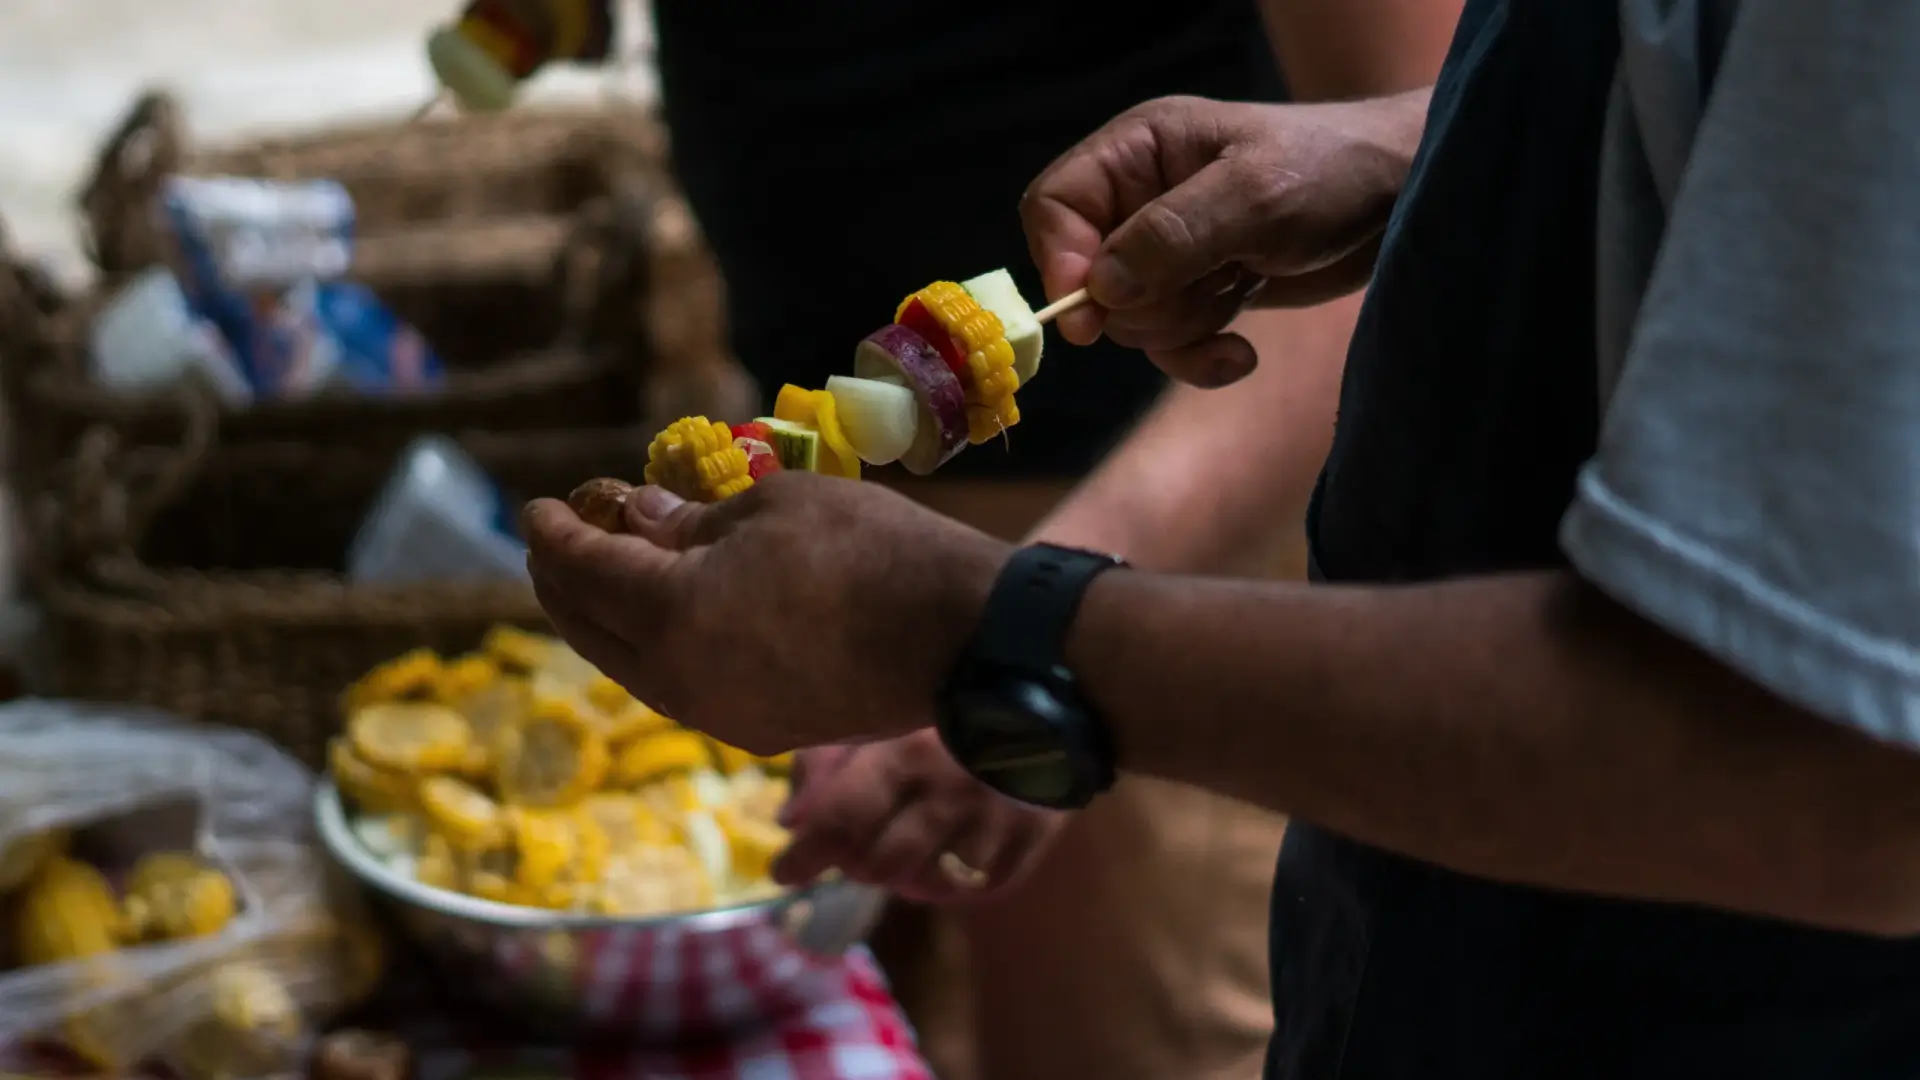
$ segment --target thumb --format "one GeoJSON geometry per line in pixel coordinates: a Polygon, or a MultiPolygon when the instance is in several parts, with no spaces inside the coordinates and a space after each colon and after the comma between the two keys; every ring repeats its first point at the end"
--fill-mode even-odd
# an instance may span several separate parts
{"type": "Polygon", "coordinates": [[[1169,301],[1214,270],[1255,250],[1258,235],[1270,227],[1257,219],[1242,168],[1230,158],[1217,159],[1137,210],[1112,231],[1093,260],[1087,280],[1091,298],[1108,309],[1123,309],[1169,301]]]}
{"type": "Polygon", "coordinates": [[[665,488],[655,485],[647,485],[636,489],[624,500],[623,511],[626,531],[664,549],[678,551],[701,544],[706,529],[704,520],[711,508],[710,504],[687,501],[665,488]]]}

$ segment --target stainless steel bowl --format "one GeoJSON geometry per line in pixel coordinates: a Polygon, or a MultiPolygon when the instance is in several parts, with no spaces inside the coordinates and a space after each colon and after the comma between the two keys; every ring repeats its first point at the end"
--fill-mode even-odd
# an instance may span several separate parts
{"type": "Polygon", "coordinates": [[[330,780],[322,780],[315,795],[318,834],[335,859],[391,911],[402,933],[423,948],[451,992],[495,1014],[519,1033],[543,1038],[663,1042],[721,1034],[757,1026],[825,999],[839,985],[838,956],[864,939],[879,915],[886,894],[844,881],[825,882],[762,902],[671,916],[641,919],[598,917],[510,906],[433,888],[395,871],[362,844],[350,826],[340,795],[330,780]]]}

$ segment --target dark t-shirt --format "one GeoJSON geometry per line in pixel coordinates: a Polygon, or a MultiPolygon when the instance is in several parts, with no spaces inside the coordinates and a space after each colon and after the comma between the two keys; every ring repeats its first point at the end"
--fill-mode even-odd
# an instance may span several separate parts
{"type": "MultiPolygon", "coordinates": [[[[1390,227],[1347,362],[1337,434],[1308,521],[1316,576],[1342,582],[1409,582],[1567,564],[1695,644],[1803,702],[1815,686],[1848,688],[1848,708],[1822,711],[1871,729],[1880,684],[1803,636],[1777,654],[1739,653],[1782,640],[1742,589],[1704,587],[1715,566],[1688,527],[1718,528],[1707,552],[1763,550],[1829,606],[1794,611],[1862,611],[1911,578],[1910,500],[1859,512],[1860,491],[1911,491],[1910,476],[1897,407],[1860,401],[1911,383],[1911,337],[1888,331],[1912,290],[1916,156],[1903,141],[1897,78],[1920,24],[1904,5],[1745,3],[1744,34],[1726,38],[1725,0],[1470,0],[1431,107],[1425,141],[1390,227]],[[1596,531],[1595,477],[1625,484],[1658,537],[1658,554],[1596,531]],[[1637,319],[1621,304],[1625,253],[1655,254],[1661,267],[1637,319]],[[1666,119],[1639,130],[1674,135],[1686,102],[1707,100],[1697,137],[1624,141],[1623,121],[1666,119]],[[1854,521],[1871,521],[1888,539],[1862,546],[1854,521]],[[1621,193],[1644,183],[1642,207],[1629,213],[1621,193]],[[1663,440],[1646,438],[1649,420],[1668,419],[1663,440]],[[1701,613],[1694,625],[1669,615],[1679,607],[1701,613]],[[1852,108],[1809,108],[1823,94],[1852,108]],[[1601,432],[1601,385],[1613,385],[1601,432]],[[1641,578],[1618,572],[1627,551],[1641,578]],[[1657,191],[1693,190],[1663,205],[1657,191]],[[1650,572],[1685,562],[1691,574],[1650,572]]],[[[1272,1080],[1905,1080],[1920,1076],[1920,939],[1880,940],[1691,906],[1638,902],[1502,883],[1396,855],[1297,820],[1290,826],[1274,892],[1272,1080]]]]}
{"type": "MultiPolygon", "coordinates": [[[[735,349],[770,394],[786,381],[817,388],[830,374],[847,373],[856,341],[886,323],[902,297],[934,279],[958,280],[1006,266],[1036,306],[1042,296],[1018,220],[1017,204],[1027,184],[1054,158],[1121,111],[1156,96],[1190,94],[1232,99],[1278,99],[1282,85],[1253,0],[1210,0],[1131,6],[1078,0],[974,0],[957,5],[859,0],[782,4],[736,0],[656,0],[662,90],[679,174],[727,277],[735,349]]],[[[1042,373],[1020,396],[1023,421],[1002,445],[975,446],[943,473],[1072,476],[1083,473],[1152,401],[1164,383],[1143,356],[1109,345],[1076,350],[1053,336],[1042,373]]]]}

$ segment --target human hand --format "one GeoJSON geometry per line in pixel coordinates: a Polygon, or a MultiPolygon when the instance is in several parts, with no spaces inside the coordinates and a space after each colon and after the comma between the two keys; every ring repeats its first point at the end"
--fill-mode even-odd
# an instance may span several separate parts
{"type": "Polygon", "coordinates": [[[803,746],[904,733],[930,724],[934,698],[976,621],[1010,546],[925,509],[883,486],[784,471],[765,478],[742,494],[715,504],[686,503],[658,487],[637,488],[625,501],[624,533],[609,533],[584,523],[565,503],[544,499],[529,505],[522,518],[535,590],[557,631],[580,654],[643,701],[734,746],[768,755],[803,746]]]}
{"type": "Polygon", "coordinates": [[[984,786],[952,759],[932,728],[866,745],[812,748],[796,755],[794,792],[782,819],[794,833],[792,843],[773,865],[774,880],[787,885],[805,884],[832,867],[854,880],[883,887],[910,900],[942,903],[986,898],[1014,884],[1042,857],[1067,815],[1017,803],[984,786]]]}
{"type": "Polygon", "coordinates": [[[1189,97],[1161,98],[1127,111],[1060,157],[1029,186],[1020,207],[1031,251],[1051,298],[1085,287],[1095,303],[1059,317],[1057,324],[1066,339],[1086,345],[1104,334],[1120,344],[1140,348],[1171,376],[1199,386],[1226,386],[1254,369],[1254,350],[1241,336],[1221,332],[1247,303],[1305,307],[1364,286],[1385,224],[1409,167],[1424,111],[1424,94],[1374,101],[1303,105],[1229,103],[1189,97]]]}

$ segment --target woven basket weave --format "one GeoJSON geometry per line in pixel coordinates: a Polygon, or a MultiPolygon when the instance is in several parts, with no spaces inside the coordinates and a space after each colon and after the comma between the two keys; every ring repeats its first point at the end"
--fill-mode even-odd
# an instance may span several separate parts
{"type": "Polygon", "coordinates": [[[91,384],[84,373],[87,326],[103,295],[60,297],[15,263],[0,256],[0,382],[21,421],[10,426],[12,471],[31,525],[31,588],[48,615],[50,682],[64,696],[143,703],[268,735],[314,765],[336,727],[339,690],[380,660],[421,645],[449,652],[471,647],[493,624],[543,625],[529,589],[519,584],[354,585],[340,574],[347,546],[408,441],[428,431],[453,435],[511,498],[561,495],[592,475],[636,476],[652,430],[685,412],[744,419],[758,395],[724,348],[724,292],[695,223],[670,182],[658,126],[643,113],[524,114],[340,131],[201,155],[187,149],[173,103],[157,94],[143,99],[110,143],[82,202],[104,289],[154,262],[146,206],[168,170],[339,178],[358,200],[356,274],[426,335],[450,364],[445,389],[407,397],[371,398],[339,393],[232,410],[197,388],[133,398],[91,384]]]}
{"type": "MultiPolygon", "coordinates": [[[[449,363],[446,383],[430,392],[379,398],[340,391],[219,411],[204,484],[172,510],[162,532],[213,538],[224,534],[238,496],[213,482],[227,477],[244,486],[250,447],[293,443],[335,455],[345,447],[390,454],[421,433],[539,431],[656,426],[686,411],[735,412],[751,408],[752,388],[724,348],[724,295],[703,239],[668,176],[658,125],[641,111],[523,113],[412,125],[359,128],[195,156],[184,150],[176,109],[164,95],[143,97],[103,152],[101,165],[82,197],[104,286],[91,295],[36,311],[0,306],[0,335],[17,422],[9,430],[15,482],[31,494],[92,428],[106,426],[128,444],[178,445],[187,423],[175,398],[125,395],[96,385],[87,377],[86,340],[91,319],[116,280],[152,264],[155,241],[145,211],[167,168],[339,177],[363,201],[354,273],[423,333],[449,363]],[[416,221],[391,216],[434,206],[442,216],[416,221]]],[[[275,565],[273,545],[244,560],[218,550],[197,557],[160,538],[187,565],[275,565]]]]}
{"type": "MultiPolygon", "coordinates": [[[[211,413],[188,407],[195,416],[186,442],[176,447],[128,446],[104,426],[89,432],[79,453],[59,470],[60,497],[44,496],[31,508],[36,537],[60,557],[35,583],[51,635],[47,659],[54,693],[73,698],[134,702],[264,734],[316,767],[339,721],[338,694],[377,662],[422,645],[451,653],[471,648],[497,623],[540,629],[545,621],[528,587],[517,583],[441,583],[392,586],[348,583],[336,570],[350,536],[309,527],[311,521],[342,521],[371,503],[394,460],[367,452],[341,471],[288,445],[249,466],[259,483],[280,479],[280,497],[231,506],[239,528],[252,529],[310,560],[277,568],[190,568],[166,565],[142,538],[173,506],[210,480],[211,413]]],[[[632,430],[563,434],[470,434],[459,441],[513,499],[564,494],[584,477],[633,474],[644,459],[646,434],[632,430]]],[[[260,551],[257,538],[241,550],[260,551]]]]}

